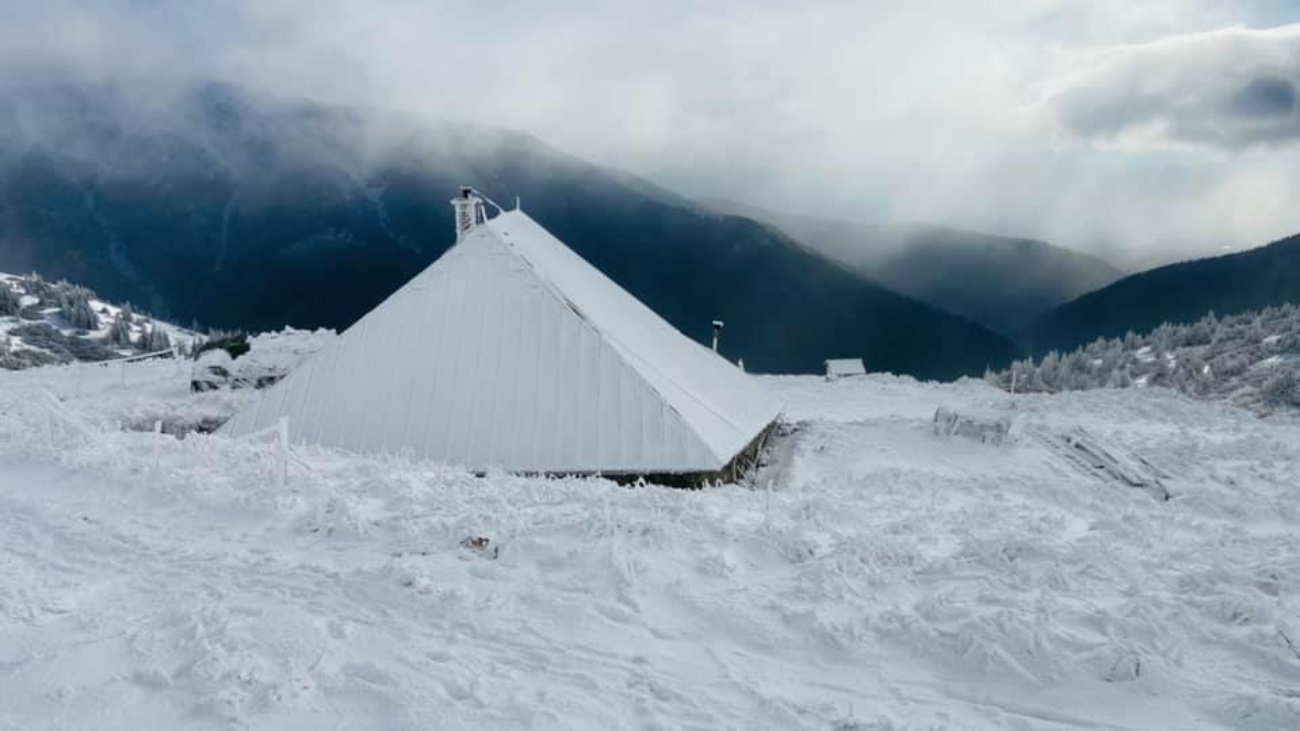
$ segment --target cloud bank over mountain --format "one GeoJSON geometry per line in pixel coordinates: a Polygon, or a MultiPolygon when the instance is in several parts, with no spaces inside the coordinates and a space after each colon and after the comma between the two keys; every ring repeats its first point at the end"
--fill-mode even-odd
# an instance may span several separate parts
{"type": "Polygon", "coordinates": [[[1300,141],[1300,24],[1263,30],[1236,27],[1111,49],[1098,53],[1094,62],[1069,79],[1047,104],[1067,128],[1088,140],[1136,148],[1202,146],[1223,151],[1236,151],[1256,145],[1282,146],[1300,141]]]}
{"type": "Polygon", "coordinates": [[[94,4],[57,0],[33,4],[1,0],[7,22],[0,26],[0,84],[77,76],[122,78],[143,92],[196,76],[223,79],[277,93],[523,129],[587,158],[640,173],[693,196],[737,198],[759,206],[878,222],[917,220],[1048,239],[1131,263],[1274,239],[1300,229],[1300,214],[1289,201],[1299,186],[1300,7],[1282,0],[1103,0],[1067,3],[1032,0],[990,6],[953,0],[798,3],[787,0],[728,1],[704,5],[678,0],[636,6],[598,2],[472,4],[410,0],[356,3],[339,0],[107,0],[94,4]]]}

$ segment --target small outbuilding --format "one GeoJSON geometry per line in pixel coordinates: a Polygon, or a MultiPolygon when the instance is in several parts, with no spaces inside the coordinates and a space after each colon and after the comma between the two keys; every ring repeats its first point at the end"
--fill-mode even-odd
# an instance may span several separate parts
{"type": "Polygon", "coordinates": [[[291,442],[322,445],[362,454],[402,454],[458,465],[480,473],[494,468],[516,473],[599,474],[613,477],[672,476],[685,481],[731,477],[755,456],[783,407],[759,382],[702,344],[687,337],[517,209],[487,218],[483,199],[467,188],[452,202],[457,214],[457,243],[429,267],[230,421],[221,432],[236,437],[272,427],[287,417],[291,442]]]}
{"type": "Polygon", "coordinates": [[[830,359],[825,361],[826,375],[826,380],[834,380],[845,377],[863,376],[867,373],[862,359],[830,359]]]}

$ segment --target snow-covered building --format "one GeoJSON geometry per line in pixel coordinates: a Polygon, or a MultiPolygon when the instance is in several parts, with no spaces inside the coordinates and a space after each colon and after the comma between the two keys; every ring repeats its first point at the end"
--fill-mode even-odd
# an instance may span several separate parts
{"type": "Polygon", "coordinates": [[[862,376],[866,374],[865,366],[861,359],[830,359],[825,361],[826,375],[827,380],[832,380],[844,377],[857,376],[862,376]]]}
{"type": "Polygon", "coordinates": [[[730,477],[754,455],[781,410],[781,404],[752,378],[708,348],[686,337],[518,209],[487,218],[481,199],[466,190],[456,200],[458,241],[448,252],[229,422],[221,432],[234,436],[259,432],[287,417],[291,440],[366,454],[406,454],[485,471],[494,468],[523,473],[706,476],[730,477]]]}

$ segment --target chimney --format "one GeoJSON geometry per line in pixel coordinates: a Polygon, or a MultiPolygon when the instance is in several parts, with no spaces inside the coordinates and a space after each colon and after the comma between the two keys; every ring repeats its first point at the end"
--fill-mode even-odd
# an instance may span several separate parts
{"type": "Polygon", "coordinates": [[[715,353],[717,353],[719,349],[719,344],[720,336],[724,326],[724,322],[719,320],[715,320],[712,322],[713,330],[713,335],[712,348],[715,353]]]}
{"type": "Polygon", "coordinates": [[[456,237],[457,244],[475,229],[483,217],[483,199],[476,195],[474,190],[470,187],[461,187],[459,195],[450,201],[455,211],[456,237]]]}

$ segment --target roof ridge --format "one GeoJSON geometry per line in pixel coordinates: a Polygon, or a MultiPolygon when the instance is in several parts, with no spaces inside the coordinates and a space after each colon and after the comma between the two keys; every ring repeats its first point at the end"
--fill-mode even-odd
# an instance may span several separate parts
{"type": "MultiPolygon", "coordinates": [[[[508,232],[495,227],[489,227],[499,240],[518,258],[523,261],[552,294],[581,317],[585,323],[609,342],[613,343],[625,358],[629,356],[660,377],[693,402],[726,424],[738,434],[744,434],[744,427],[729,416],[713,406],[710,402],[655,365],[652,361],[617,335],[585,315],[564,293],[556,283],[542,273],[531,260],[508,239],[508,232]]],[[[594,266],[578,255],[556,238],[557,242],[576,260],[589,267],[616,287],[621,292],[640,306],[646,306],[637,298],[594,266]]],[[[683,417],[660,389],[645,379],[634,367],[635,374],[651,391],[659,395],[698,438],[707,444],[688,420],[683,417]]],[[[694,346],[706,350],[705,357],[716,357],[729,366],[730,362],[683,334],[674,327],[674,331],[694,346]]],[[[515,214],[537,226],[543,232],[550,235],[541,225],[522,211],[518,210],[505,213],[491,220],[495,221],[503,216],[515,214]]],[[[727,460],[732,455],[718,455],[720,459],[727,460]]],[[[671,328],[671,323],[664,322],[671,328]]],[[[717,453],[710,447],[711,452],[717,453]]]]}
{"type": "Polygon", "coordinates": [[[628,355],[634,358],[643,366],[653,370],[665,380],[738,432],[744,432],[742,427],[682,386],[674,379],[653,366],[651,362],[626,345],[622,340],[585,315],[560,289],[558,285],[543,274],[528,257],[511,244],[503,232],[494,229],[497,239],[514,257],[523,262],[543,286],[544,290],[562,305],[576,314],[585,326],[589,328],[606,342],[611,343],[623,366],[650,392],[656,394],[682,425],[706,451],[725,464],[733,456],[719,454],[710,441],[704,438],[695,427],[660,389],[644,377],[637,367],[628,362],[628,355]]]}

